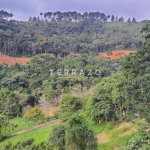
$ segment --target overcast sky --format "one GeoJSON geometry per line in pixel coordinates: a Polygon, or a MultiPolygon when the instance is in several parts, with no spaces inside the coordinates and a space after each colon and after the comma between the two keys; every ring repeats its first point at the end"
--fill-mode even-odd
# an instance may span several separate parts
{"type": "Polygon", "coordinates": [[[39,16],[40,12],[45,12],[50,11],[54,12],[55,11],[73,11],[75,10],[82,13],[83,12],[88,11],[86,12],[96,11],[103,12],[107,15],[115,15],[119,17],[123,16],[126,19],[130,17],[131,18],[136,17],[137,21],[148,19],[150,19],[150,0],[0,0],[0,10],[5,10],[14,14],[14,19],[21,20],[28,20],[29,16],[39,16]]]}

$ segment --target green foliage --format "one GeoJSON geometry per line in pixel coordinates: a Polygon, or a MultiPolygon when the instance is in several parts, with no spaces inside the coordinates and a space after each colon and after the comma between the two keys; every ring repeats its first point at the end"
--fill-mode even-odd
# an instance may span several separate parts
{"type": "Polygon", "coordinates": [[[36,107],[33,108],[31,108],[24,116],[27,120],[31,120],[35,122],[36,122],[40,120],[42,120],[43,123],[44,118],[44,114],[40,108],[36,107]]]}
{"type": "Polygon", "coordinates": [[[130,139],[125,149],[126,150],[149,150],[147,149],[150,145],[150,140],[149,133],[144,129],[140,129],[137,134],[130,139]]]}
{"type": "MultiPolygon", "coordinates": [[[[149,21],[142,29],[142,35],[145,39],[144,46],[138,52],[127,57],[120,71],[115,70],[115,66],[120,64],[121,60],[112,61],[104,59],[96,59],[94,55],[101,51],[123,48],[126,49],[128,48],[133,49],[141,47],[143,44],[138,33],[143,23],[138,23],[134,17],[132,21],[129,18],[126,24],[123,17],[118,19],[113,16],[111,18],[112,23],[106,21],[110,17],[102,13],[94,12],[81,14],[74,12],[68,12],[64,13],[58,12],[53,13],[49,12],[44,14],[45,19],[50,17],[51,21],[42,21],[38,18],[34,17],[30,17],[29,22],[21,22],[12,20],[8,21],[3,19],[0,19],[0,39],[2,39],[0,45],[0,51],[7,55],[20,56],[34,56],[31,61],[24,66],[17,64],[9,68],[6,64],[0,65],[0,121],[0,141],[4,140],[10,133],[11,129],[10,118],[21,116],[29,106],[34,107],[24,116],[33,122],[43,121],[44,116],[41,110],[37,106],[41,95],[53,105],[57,105],[60,103],[60,110],[56,113],[57,117],[66,120],[71,116],[66,125],[64,125],[54,127],[50,136],[49,143],[40,143],[46,141],[46,137],[50,130],[46,128],[42,136],[43,130],[32,131],[23,135],[18,135],[11,138],[17,143],[7,143],[6,149],[36,149],[42,149],[77,150],[97,150],[97,139],[84,118],[79,115],[72,115],[77,112],[81,114],[83,110],[86,117],[91,119],[97,123],[103,122],[110,122],[123,119],[139,117],[144,118],[149,122],[150,118],[149,104],[150,100],[150,87],[148,83],[150,79],[150,40],[149,21]],[[78,97],[70,94],[75,88],[82,93],[85,89],[89,89],[97,83],[94,92],[85,103],[78,97]],[[67,76],[63,75],[60,77],[56,71],[62,67],[62,75],[65,68],[70,69],[85,70],[84,76],[77,73],[73,76],[69,75],[67,76]],[[101,76],[96,76],[93,71],[97,69],[101,69],[101,76]],[[88,69],[92,69],[92,76],[88,75],[88,69]],[[71,53],[83,53],[81,54],[74,54],[68,55],[71,53]],[[28,139],[34,137],[35,141],[28,139]],[[59,101],[62,94],[62,101],[59,101]],[[17,137],[21,142],[16,141],[17,137]],[[54,69],[52,74],[50,69],[54,69]],[[41,136],[37,136],[39,131],[41,136]],[[70,18],[67,17],[70,13],[70,18]],[[33,145],[37,142],[38,145],[33,145]]],[[[116,137],[120,134],[126,132],[129,128],[120,129],[116,131],[110,131],[114,126],[110,123],[105,126],[97,127],[98,125],[93,126],[94,131],[97,133],[104,131],[109,134],[110,139],[115,139],[105,144],[100,144],[99,148],[108,150],[118,146],[125,145],[131,136],[116,137]]],[[[128,143],[126,150],[135,149],[144,150],[148,149],[149,143],[149,136],[146,131],[139,131],[128,143]]],[[[0,10],[0,18],[7,18],[12,16],[12,15],[0,10]]],[[[4,143],[9,142],[7,138],[4,143]]],[[[110,56],[110,51],[106,53],[110,56]]],[[[41,17],[44,15],[41,12],[41,17]]]]}
{"type": "Polygon", "coordinates": [[[34,139],[28,139],[28,140],[21,142],[13,143],[9,143],[2,148],[4,150],[9,150],[7,149],[12,150],[25,150],[23,149],[28,150],[58,150],[54,148],[53,145],[48,144],[50,143],[43,142],[37,145],[33,145],[34,139]]]}
{"type": "Polygon", "coordinates": [[[113,130],[116,125],[115,123],[107,122],[108,123],[95,124],[96,123],[93,124],[92,122],[91,127],[93,129],[94,133],[98,134],[103,132],[108,133],[111,131],[112,131],[112,128],[113,130]]]}
{"type": "Polygon", "coordinates": [[[65,140],[66,128],[68,128],[64,125],[59,125],[61,126],[56,126],[52,129],[52,133],[50,134],[50,138],[49,139],[50,143],[51,143],[57,148],[60,150],[65,150],[66,138],[65,140]]]}
{"type": "Polygon", "coordinates": [[[120,118],[121,119],[123,118],[123,114],[126,110],[126,103],[124,90],[123,86],[125,86],[125,84],[126,78],[121,74],[123,73],[118,73],[109,77],[103,78],[100,83],[98,83],[94,91],[94,93],[92,97],[88,100],[85,108],[85,112],[86,116],[88,116],[92,119],[97,122],[102,121],[112,121],[120,118]]]}
{"type": "Polygon", "coordinates": [[[111,79],[109,76],[108,78],[102,79],[102,81],[97,85],[95,89],[94,94],[91,99],[92,100],[89,100],[87,107],[87,115],[95,121],[97,122],[102,121],[109,121],[113,119],[115,117],[111,115],[115,115],[114,108],[113,104],[111,100],[111,92],[112,88],[111,83],[111,79]]]}
{"type": "Polygon", "coordinates": [[[0,13],[0,19],[7,19],[13,17],[13,14],[11,13],[6,12],[8,11],[1,10],[0,13]]]}
{"type": "Polygon", "coordinates": [[[8,136],[7,127],[8,123],[6,119],[6,117],[0,115],[0,141],[3,141],[5,137],[6,138],[8,136]]]}
{"type": "Polygon", "coordinates": [[[7,89],[4,89],[0,91],[0,106],[1,114],[7,116],[9,118],[15,117],[22,116],[22,107],[25,106],[25,102],[28,100],[28,96],[15,91],[16,92],[13,92],[7,89]]]}
{"type": "Polygon", "coordinates": [[[14,113],[16,109],[14,111],[14,104],[15,106],[14,102],[16,102],[15,95],[15,94],[7,89],[3,89],[5,90],[1,90],[0,93],[0,108],[2,111],[4,116],[5,115],[10,117],[12,113],[14,113]]]}
{"type": "Polygon", "coordinates": [[[76,114],[69,118],[69,119],[66,126],[58,126],[53,128],[52,133],[51,135],[50,133],[50,143],[53,143],[55,147],[59,149],[60,150],[73,150],[71,149],[80,150],[97,150],[97,140],[92,130],[92,129],[89,128],[89,126],[86,121],[82,116],[76,114]]]}
{"type": "MultiPolygon", "coordinates": [[[[30,121],[26,122],[28,121],[24,118],[14,118],[10,120],[10,125],[12,126],[11,131],[11,132],[9,133],[14,134],[17,132],[21,131],[22,130],[26,130],[30,127],[33,127],[35,123],[34,121],[30,121]]],[[[39,122],[41,123],[40,119],[39,122]]]]}
{"type": "Polygon", "coordinates": [[[150,53],[149,34],[149,28],[150,24],[148,23],[143,27],[142,31],[144,39],[145,37],[146,42],[144,46],[139,50],[138,50],[136,55],[134,56],[130,56],[125,62],[123,70],[124,70],[124,74],[126,75],[128,83],[127,81],[127,83],[126,90],[128,94],[127,93],[128,105],[128,109],[130,110],[130,114],[138,114],[139,117],[143,117],[150,121],[149,105],[150,101],[149,102],[150,94],[148,89],[150,88],[150,87],[148,83],[150,76],[149,77],[150,67],[150,62],[149,57],[150,59],[150,53]]]}
{"type": "Polygon", "coordinates": [[[47,86],[49,87],[45,86],[44,89],[44,91],[43,92],[46,97],[48,101],[51,101],[49,102],[53,104],[55,102],[55,98],[58,94],[57,90],[55,90],[51,87],[53,86],[47,86]]]}
{"type": "Polygon", "coordinates": [[[101,144],[100,143],[98,147],[99,149],[100,150],[111,150],[116,148],[117,146],[117,148],[120,147],[121,147],[127,144],[129,140],[132,136],[133,135],[125,135],[127,136],[117,137],[115,138],[106,143],[101,144]]]}
{"type": "Polygon", "coordinates": [[[68,122],[68,126],[66,132],[66,149],[71,150],[71,149],[80,150],[96,150],[97,148],[97,140],[94,135],[93,131],[88,127],[88,125],[83,117],[80,116],[75,114],[76,115],[74,115],[70,118],[68,122]]]}
{"type": "Polygon", "coordinates": [[[11,138],[6,139],[2,142],[0,142],[0,149],[2,149],[2,147],[6,145],[10,142],[11,143],[16,143],[25,141],[32,138],[34,139],[34,143],[32,144],[37,145],[43,142],[44,142],[44,143],[48,141],[49,134],[52,130],[52,127],[55,125],[52,121],[51,124],[49,126],[45,126],[45,127],[33,130],[30,131],[25,133],[10,137],[11,138]]]}
{"type": "Polygon", "coordinates": [[[62,100],[60,104],[60,110],[56,113],[58,113],[58,117],[62,119],[66,119],[73,114],[78,111],[82,109],[83,107],[83,103],[81,99],[82,98],[80,98],[76,96],[74,96],[70,94],[66,94],[62,96],[62,100]]]}
{"type": "MultiPolygon", "coordinates": [[[[112,64],[110,60],[104,59],[94,59],[96,58],[84,54],[80,55],[69,55],[64,59],[60,58],[56,58],[56,57],[50,54],[43,54],[34,56],[30,63],[29,63],[24,66],[16,64],[10,68],[6,65],[0,65],[0,88],[2,89],[7,87],[13,93],[12,98],[10,102],[12,102],[12,109],[8,109],[11,113],[11,117],[19,117],[23,116],[26,111],[28,107],[33,107],[37,105],[41,96],[42,96],[53,105],[58,105],[60,101],[61,94],[68,93],[73,91],[82,93],[84,90],[89,89],[93,86],[100,81],[103,76],[107,76],[116,71],[114,69],[112,64]],[[85,76],[80,76],[79,71],[73,76],[72,75],[68,76],[62,75],[61,77],[57,75],[57,69],[66,68],[70,69],[74,68],[78,71],[83,68],[85,71],[85,76]],[[95,69],[101,69],[101,76],[97,76],[93,73],[95,69]],[[93,70],[91,76],[88,75],[89,68],[93,70]],[[54,69],[52,76],[50,69],[54,69]]],[[[5,94],[5,98],[2,98],[2,105],[8,105],[5,100],[9,94],[5,94]]]]}
{"type": "Polygon", "coordinates": [[[62,110],[66,110],[66,109],[71,112],[74,112],[80,110],[82,107],[82,102],[80,98],[75,96],[73,96],[70,94],[65,94],[67,95],[63,95],[62,100],[60,106],[62,110]]]}
{"type": "Polygon", "coordinates": [[[64,57],[73,52],[81,53],[96,54],[101,51],[107,51],[120,48],[127,49],[136,49],[142,46],[142,42],[140,38],[139,32],[142,27],[143,23],[138,23],[134,17],[131,23],[124,23],[124,18],[122,17],[117,20],[115,18],[112,14],[111,22],[107,22],[107,19],[109,19],[110,15],[107,16],[103,13],[97,12],[93,12],[81,14],[76,12],[54,12],[48,12],[44,14],[46,20],[44,21],[37,17],[30,17],[28,21],[25,22],[13,20],[3,20],[3,18],[8,18],[13,16],[10,12],[10,14],[4,11],[0,11],[0,25],[1,29],[0,34],[0,38],[5,39],[1,42],[0,47],[1,47],[0,51],[5,54],[15,56],[31,56],[43,53],[50,53],[56,56],[64,57]],[[50,13],[52,15],[46,15],[50,13]]]}

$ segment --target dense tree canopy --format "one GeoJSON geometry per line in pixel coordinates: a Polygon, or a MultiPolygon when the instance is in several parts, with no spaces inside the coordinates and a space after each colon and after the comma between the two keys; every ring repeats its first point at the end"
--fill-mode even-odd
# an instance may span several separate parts
{"type": "Polygon", "coordinates": [[[68,117],[72,115],[76,112],[82,109],[83,107],[83,103],[80,97],[74,96],[70,94],[66,94],[62,96],[62,99],[60,105],[60,110],[56,113],[58,113],[58,117],[61,118],[67,119],[68,117]]]}
{"type": "Polygon", "coordinates": [[[150,101],[149,100],[150,95],[149,90],[150,87],[149,86],[150,74],[149,76],[150,70],[150,55],[149,50],[150,52],[149,35],[149,23],[147,23],[143,28],[141,32],[143,33],[143,37],[145,38],[145,45],[139,50],[138,50],[137,54],[128,58],[127,59],[124,64],[124,74],[126,75],[128,79],[127,86],[128,98],[131,102],[130,104],[131,110],[135,113],[139,114],[140,116],[145,118],[149,121],[150,121],[149,108],[150,101]]]}
{"type": "Polygon", "coordinates": [[[6,19],[14,17],[13,16],[13,14],[11,13],[6,12],[8,11],[1,10],[0,13],[0,19],[6,19]]]}
{"type": "Polygon", "coordinates": [[[60,125],[62,126],[54,127],[51,135],[50,136],[50,142],[54,144],[54,146],[60,150],[73,150],[71,149],[78,150],[97,150],[97,139],[94,134],[92,130],[89,127],[89,126],[86,121],[82,116],[76,114],[69,118],[67,125],[65,126],[67,127],[60,125]]]}
{"type": "Polygon", "coordinates": [[[9,17],[12,15],[1,11],[2,14],[7,14],[0,17],[0,52],[8,55],[17,56],[32,56],[37,54],[46,53],[52,53],[58,56],[63,57],[71,53],[92,53],[97,54],[97,52],[116,49],[136,49],[142,46],[142,42],[140,38],[139,31],[143,24],[141,23],[136,23],[135,17],[130,24],[124,22],[124,18],[122,17],[116,20],[113,14],[109,22],[110,15],[105,15],[104,13],[96,12],[86,12],[82,14],[75,11],[71,12],[54,12],[40,13],[41,18],[44,15],[45,20],[41,19],[38,17],[30,17],[28,21],[25,22],[13,20],[4,20],[4,17],[9,17]]]}

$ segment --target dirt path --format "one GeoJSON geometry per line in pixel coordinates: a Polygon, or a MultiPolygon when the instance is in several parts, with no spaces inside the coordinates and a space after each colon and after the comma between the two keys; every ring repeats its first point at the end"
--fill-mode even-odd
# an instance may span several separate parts
{"type": "Polygon", "coordinates": [[[49,125],[53,125],[57,124],[61,122],[61,120],[57,119],[58,120],[53,120],[49,122],[46,122],[46,123],[35,126],[32,127],[28,129],[20,131],[15,133],[14,135],[18,135],[24,133],[34,130],[45,127],[49,125]]]}
{"type": "Polygon", "coordinates": [[[98,143],[105,143],[109,142],[110,138],[109,140],[109,135],[105,134],[106,133],[102,133],[97,135],[98,143]]]}

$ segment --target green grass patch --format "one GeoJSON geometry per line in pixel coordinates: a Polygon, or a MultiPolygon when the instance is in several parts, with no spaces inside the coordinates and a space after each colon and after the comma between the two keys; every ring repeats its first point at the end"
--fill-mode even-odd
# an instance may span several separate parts
{"type": "Polygon", "coordinates": [[[29,139],[33,138],[35,141],[33,144],[38,144],[42,142],[47,142],[49,137],[49,135],[52,130],[52,126],[46,126],[48,127],[44,127],[42,128],[33,130],[19,135],[11,137],[12,138],[7,139],[4,141],[0,143],[0,149],[2,149],[2,147],[10,142],[14,143],[21,142],[22,142],[29,139]]]}
{"type": "Polygon", "coordinates": [[[122,134],[130,130],[130,128],[128,127],[124,127],[126,128],[122,128],[117,130],[112,130],[109,135],[111,137],[109,138],[114,138],[121,134],[122,134]]]}
{"type": "Polygon", "coordinates": [[[127,144],[129,140],[135,133],[135,131],[133,129],[137,127],[134,125],[130,127],[117,128],[119,127],[119,124],[106,124],[105,128],[104,128],[103,132],[109,136],[109,142],[105,143],[99,143],[99,150],[114,150],[114,149],[119,147],[123,147],[127,144]],[[123,135],[123,134],[129,132],[127,131],[131,131],[132,132],[128,134],[130,135],[125,135],[127,134],[123,135]]]}
{"type": "MultiPolygon", "coordinates": [[[[134,125],[131,127],[117,128],[120,125],[117,123],[110,123],[94,124],[94,123],[89,121],[91,127],[95,133],[95,134],[99,134],[104,132],[106,134],[109,136],[109,141],[106,143],[102,143],[104,144],[99,143],[99,150],[112,150],[118,147],[122,147],[126,145],[128,141],[134,134],[135,133],[131,132],[131,135],[127,135],[121,136],[123,134],[129,131],[132,131],[133,128],[137,128],[134,125]]],[[[0,149],[2,149],[2,147],[10,142],[13,143],[22,142],[32,138],[35,140],[33,144],[38,144],[42,142],[47,142],[49,137],[50,132],[51,133],[53,126],[58,125],[63,123],[61,122],[56,120],[56,121],[49,123],[51,124],[42,128],[32,130],[25,133],[19,134],[21,135],[14,136],[0,143],[0,149]]],[[[18,125],[15,130],[11,131],[13,132],[22,131],[20,130],[28,129],[28,123],[22,118],[19,118],[11,120],[11,123],[15,124],[19,124],[18,125]]],[[[32,121],[31,123],[32,127],[34,124],[32,121]]]]}
{"type": "Polygon", "coordinates": [[[125,135],[127,136],[123,136],[117,137],[113,139],[112,139],[108,142],[104,144],[99,144],[98,149],[99,150],[113,150],[118,147],[122,147],[126,145],[129,140],[133,135],[125,135]]]}
{"type": "Polygon", "coordinates": [[[91,125],[91,127],[96,134],[103,133],[101,132],[106,132],[106,133],[110,131],[116,127],[116,124],[114,123],[104,123],[102,124],[95,124],[91,125]]]}
{"type": "MultiPolygon", "coordinates": [[[[16,144],[18,142],[22,142],[32,138],[35,140],[33,144],[39,144],[43,142],[47,142],[49,138],[49,134],[51,133],[52,129],[55,125],[59,125],[64,123],[59,120],[51,120],[49,124],[44,127],[38,129],[34,129],[30,131],[23,133],[19,135],[13,136],[7,139],[0,143],[0,150],[2,149],[2,147],[10,142],[16,144]]],[[[19,131],[23,129],[23,130],[27,127],[28,127],[24,121],[26,120],[22,118],[17,118],[19,119],[15,119],[11,120],[11,124],[12,123],[18,124],[20,122],[19,126],[17,126],[16,130],[20,130],[19,131]],[[21,126],[22,125],[24,126],[21,126]]]]}
{"type": "Polygon", "coordinates": [[[30,121],[27,122],[24,118],[17,118],[10,120],[10,124],[13,124],[15,126],[11,128],[11,134],[15,133],[19,131],[27,129],[33,126],[34,126],[34,122],[30,121]]]}
{"type": "Polygon", "coordinates": [[[40,120],[35,123],[36,122],[26,120],[25,118],[15,118],[11,120],[10,119],[11,128],[10,133],[13,134],[19,131],[25,130],[30,128],[36,125],[38,125],[44,123],[40,120]]]}

